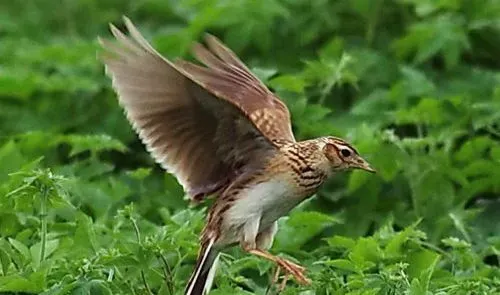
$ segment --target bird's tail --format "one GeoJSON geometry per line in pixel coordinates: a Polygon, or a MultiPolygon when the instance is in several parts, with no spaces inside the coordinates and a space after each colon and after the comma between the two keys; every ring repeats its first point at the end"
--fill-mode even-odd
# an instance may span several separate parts
{"type": "Polygon", "coordinates": [[[219,251],[213,248],[214,241],[212,239],[207,242],[202,244],[196,265],[196,266],[186,287],[185,291],[185,295],[206,295],[210,290],[215,273],[219,256],[219,251]]]}

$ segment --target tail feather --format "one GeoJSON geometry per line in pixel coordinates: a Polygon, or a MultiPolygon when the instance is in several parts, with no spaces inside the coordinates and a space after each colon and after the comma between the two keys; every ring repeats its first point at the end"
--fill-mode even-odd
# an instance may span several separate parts
{"type": "Polygon", "coordinates": [[[186,287],[185,291],[185,295],[206,295],[210,289],[215,273],[217,262],[219,256],[219,252],[213,248],[213,240],[209,240],[207,244],[206,242],[202,247],[199,254],[197,263],[190,279],[186,287]]]}

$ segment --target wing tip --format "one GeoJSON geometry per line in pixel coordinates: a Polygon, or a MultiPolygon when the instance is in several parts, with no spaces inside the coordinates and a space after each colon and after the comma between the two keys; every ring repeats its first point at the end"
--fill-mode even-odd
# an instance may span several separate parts
{"type": "Polygon", "coordinates": [[[112,34],[114,37],[118,37],[118,34],[119,36],[121,32],[113,23],[109,23],[109,29],[112,34]]]}
{"type": "MultiPolygon", "coordinates": [[[[134,26],[131,20],[126,15],[122,15],[121,17],[123,22],[125,25],[128,31],[130,32],[130,27],[134,27],[134,26]]],[[[116,38],[116,34],[114,33],[122,33],[123,35],[123,32],[116,27],[114,23],[110,22],[109,21],[108,26],[110,30],[116,38]]]]}
{"type": "Polygon", "coordinates": [[[122,19],[128,31],[132,33],[136,28],[131,19],[126,16],[127,15],[122,15],[122,19]]]}
{"type": "Polygon", "coordinates": [[[124,13],[122,16],[122,20],[123,20],[125,24],[132,23],[129,17],[127,17],[124,13]]]}
{"type": "Polygon", "coordinates": [[[220,39],[213,35],[207,32],[208,33],[204,33],[204,40],[205,42],[208,46],[211,51],[215,53],[218,52],[216,51],[222,49],[225,51],[231,51],[220,39]]]}
{"type": "Polygon", "coordinates": [[[197,42],[193,42],[190,49],[192,55],[196,57],[199,61],[200,58],[198,57],[201,56],[206,49],[201,43],[197,42]]]}
{"type": "Polygon", "coordinates": [[[218,42],[220,43],[221,41],[214,35],[210,33],[206,32],[203,35],[203,39],[204,39],[206,43],[211,42],[213,41],[218,42]]]}

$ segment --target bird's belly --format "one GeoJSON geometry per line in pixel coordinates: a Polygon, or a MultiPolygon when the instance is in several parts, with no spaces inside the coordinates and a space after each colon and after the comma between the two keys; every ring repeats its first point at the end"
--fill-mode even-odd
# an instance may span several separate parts
{"type": "Polygon", "coordinates": [[[259,231],[263,230],[270,226],[270,225],[281,217],[286,215],[296,206],[303,200],[303,198],[294,196],[288,196],[283,196],[282,202],[275,206],[269,207],[264,209],[262,213],[259,227],[259,231]]]}
{"type": "MultiPolygon", "coordinates": [[[[285,180],[276,179],[257,184],[245,190],[241,194],[228,211],[224,219],[225,227],[229,227],[235,229],[241,229],[245,224],[257,221],[259,224],[258,232],[264,230],[268,227],[275,221],[286,214],[303,200],[303,196],[298,193],[296,187],[285,180]]],[[[236,241],[240,238],[235,236],[232,238],[236,241]]],[[[231,232],[240,232],[238,230],[231,232]]]]}

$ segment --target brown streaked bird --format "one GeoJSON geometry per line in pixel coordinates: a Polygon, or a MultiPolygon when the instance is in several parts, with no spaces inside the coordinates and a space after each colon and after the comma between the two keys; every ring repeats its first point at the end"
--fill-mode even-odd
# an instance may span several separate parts
{"type": "Polygon", "coordinates": [[[283,102],[267,88],[243,63],[234,53],[213,36],[206,35],[206,47],[196,43],[193,48],[194,55],[204,66],[181,60],[173,62],[161,56],[146,40],[128,18],[123,18],[130,35],[126,35],[111,24],[111,31],[117,41],[113,42],[99,39],[104,51],[101,56],[128,119],[154,159],[176,177],[192,200],[197,201],[214,194],[218,196],[210,209],[200,240],[201,246],[196,266],[184,294],[196,295],[209,293],[219,252],[225,248],[239,243],[244,250],[273,262],[288,275],[292,275],[299,283],[310,284],[303,267],[268,252],[277,231],[277,220],[307,198],[314,194],[325,180],[335,172],[356,168],[375,172],[359,154],[354,147],[342,139],[330,136],[304,141],[296,141],[292,132],[289,111],[283,102]]]}

